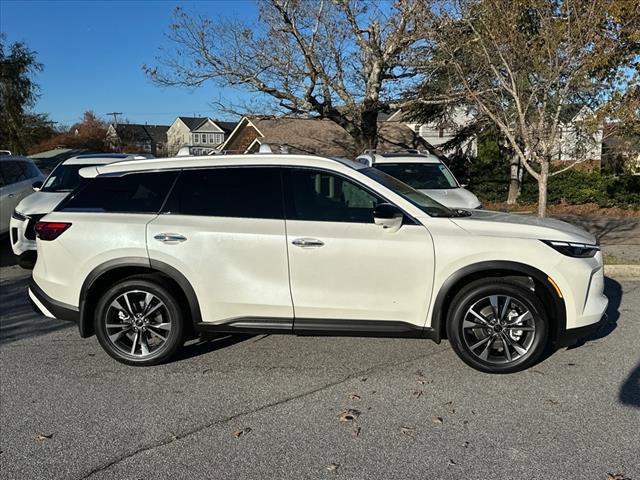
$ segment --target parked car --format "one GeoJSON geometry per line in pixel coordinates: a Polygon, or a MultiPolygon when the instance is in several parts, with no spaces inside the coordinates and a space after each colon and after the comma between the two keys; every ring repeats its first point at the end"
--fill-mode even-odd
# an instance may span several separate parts
{"type": "Polygon", "coordinates": [[[265,154],[128,161],[81,170],[89,180],[35,225],[39,253],[28,292],[37,309],[46,316],[77,321],[82,338],[96,334],[102,347],[116,360],[133,365],[149,365],[168,360],[185,339],[202,332],[424,337],[437,341],[447,337],[457,354],[472,367],[487,372],[505,373],[525,369],[539,360],[549,345],[565,345],[598,329],[606,307],[602,255],[593,235],[564,222],[494,212],[451,210],[386,173],[353,161],[310,156],[265,154]]]}
{"type": "Polygon", "coordinates": [[[476,196],[461,185],[450,170],[437,156],[424,152],[411,151],[409,152],[381,153],[366,153],[357,157],[356,161],[376,168],[396,178],[417,190],[426,194],[449,208],[458,208],[471,209],[480,208],[481,204],[476,196]]]}
{"type": "Polygon", "coordinates": [[[9,231],[10,219],[15,206],[24,198],[33,192],[32,185],[35,182],[41,181],[44,177],[30,158],[8,155],[6,156],[0,156],[0,234],[4,234],[9,231]]]}
{"type": "Polygon", "coordinates": [[[25,268],[33,268],[36,255],[36,239],[34,227],[36,222],[45,215],[50,212],[72,191],[77,188],[81,181],[79,170],[87,166],[102,165],[125,160],[142,159],[147,157],[129,154],[113,154],[103,153],[76,156],[59,163],[44,181],[34,183],[32,188],[25,189],[25,198],[18,203],[14,203],[9,211],[11,232],[11,246],[14,253],[19,256],[19,264],[25,268]]]}

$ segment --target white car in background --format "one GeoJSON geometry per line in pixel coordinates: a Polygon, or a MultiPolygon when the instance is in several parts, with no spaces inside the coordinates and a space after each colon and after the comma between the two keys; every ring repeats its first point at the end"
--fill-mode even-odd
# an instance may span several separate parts
{"type": "Polygon", "coordinates": [[[429,153],[412,152],[380,153],[366,153],[357,157],[356,161],[383,171],[415,189],[429,196],[440,203],[450,208],[476,209],[481,207],[481,203],[476,196],[461,185],[445,164],[436,156],[429,153]]]}
{"type": "MultiPolygon", "coordinates": [[[[141,159],[147,158],[147,156],[127,154],[103,154],[89,154],[76,156],[59,163],[44,181],[42,176],[35,178],[38,182],[29,181],[19,202],[14,202],[8,212],[7,219],[11,216],[10,225],[11,246],[14,253],[20,257],[19,264],[25,268],[32,268],[36,257],[36,237],[34,229],[34,224],[51,211],[72,191],[79,185],[82,179],[78,173],[81,168],[92,166],[108,164],[119,161],[141,159]]],[[[3,220],[5,206],[3,204],[3,220]]]]}
{"type": "Polygon", "coordinates": [[[45,178],[31,159],[25,157],[8,155],[2,155],[0,158],[0,234],[3,235],[9,230],[11,215],[16,205],[24,198],[33,192],[32,185],[35,182],[39,182],[45,178]]]}

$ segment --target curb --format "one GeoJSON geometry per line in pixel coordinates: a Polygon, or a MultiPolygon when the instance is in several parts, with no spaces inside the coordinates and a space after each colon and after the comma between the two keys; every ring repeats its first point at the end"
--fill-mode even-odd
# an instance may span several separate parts
{"type": "Polygon", "coordinates": [[[627,278],[640,278],[640,265],[604,265],[604,272],[605,276],[627,278]]]}

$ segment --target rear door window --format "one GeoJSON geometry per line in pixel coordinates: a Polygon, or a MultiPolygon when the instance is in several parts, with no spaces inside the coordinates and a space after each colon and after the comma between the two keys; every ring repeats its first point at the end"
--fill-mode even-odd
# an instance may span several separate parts
{"type": "Polygon", "coordinates": [[[164,201],[179,172],[174,171],[166,172],[140,173],[132,173],[117,177],[98,177],[88,182],[58,207],[58,211],[130,213],[159,213],[164,201]]]}
{"type": "Polygon", "coordinates": [[[183,170],[165,207],[164,212],[174,214],[220,217],[283,219],[283,210],[282,187],[280,168],[274,167],[222,167],[205,169],[183,170]]]}
{"type": "Polygon", "coordinates": [[[0,168],[5,185],[9,185],[17,183],[28,179],[24,169],[20,166],[22,162],[11,160],[13,161],[6,161],[0,162],[0,168]]]}

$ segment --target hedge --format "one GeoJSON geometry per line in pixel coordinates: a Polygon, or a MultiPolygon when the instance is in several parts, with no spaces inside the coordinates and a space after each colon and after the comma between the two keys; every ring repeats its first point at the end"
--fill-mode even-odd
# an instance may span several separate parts
{"type": "MultiPolygon", "coordinates": [[[[562,203],[575,204],[595,203],[602,207],[616,207],[636,209],[640,209],[640,176],[625,175],[625,176],[606,175],[596,171],[568,170],[557,175],[550,177],[548,185],[548,204],[562,203]]],[[[508,192],[508,172],[485,171],[474,174],[472,169],[470,188],[482,201],[506,201],[508,192]]],[[[536,203],[538,198],[538,189],[536,180],[526,174],[523,183],[518,203],[536,203]]]]}

